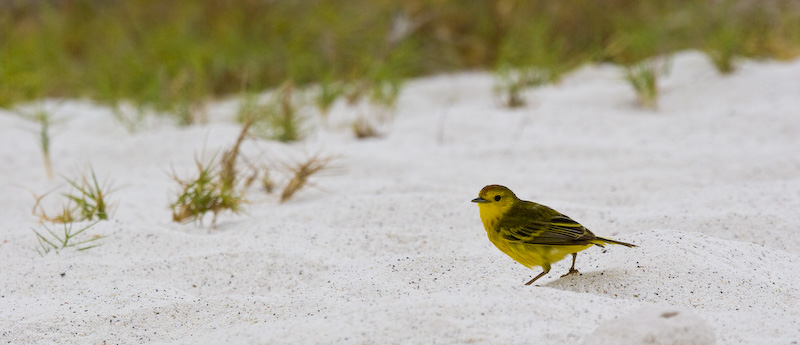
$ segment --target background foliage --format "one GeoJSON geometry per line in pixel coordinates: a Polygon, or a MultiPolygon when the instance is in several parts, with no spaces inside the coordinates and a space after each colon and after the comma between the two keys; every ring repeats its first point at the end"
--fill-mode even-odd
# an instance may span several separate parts
{"type": "Polygon", "coordinates": [[[43,97],[84,97],[113,104],[122,100],[191,120],[199,104],[212,97],[269,89],[290,80],[296,85],[337,82],[379,85],[409,77],[465,69],[544,68],[548,80],[557,79],[560,74],[585,62],[612,62],[630,66],[648,57],[688,48],[704,50],[723,63],[731,56],[794,58],[800,53],[800,4],[796,1],[622,0],[528,1],[384,0],[300,1],[234,0],[56,0],[40,1],[0,0],[0,108],[43,97]]]}

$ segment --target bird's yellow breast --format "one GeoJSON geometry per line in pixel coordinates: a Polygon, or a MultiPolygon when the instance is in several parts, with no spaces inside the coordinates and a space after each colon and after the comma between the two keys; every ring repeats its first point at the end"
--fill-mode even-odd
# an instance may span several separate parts
{"type": "Polygon", "coordinates": [[[480,217],[487,232],[491,233],[490,229],[494,230],[497,225],[499,221],[504,215],[503,211],[499,208],[492,205],[483,204],[479,204],[480,217]]]}

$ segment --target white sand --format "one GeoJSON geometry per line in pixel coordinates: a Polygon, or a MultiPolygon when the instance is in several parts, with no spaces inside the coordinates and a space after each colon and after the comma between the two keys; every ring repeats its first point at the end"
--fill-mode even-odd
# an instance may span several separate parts
{"type": "MultiPolygon", "coordinates": [[[[113,220],[97,224],[89,233],[106,236],[99,248],[38,256],[31,227],[41,229],[32,215],[33,197],[26,189],[42,193],[64,182],[47,183],[32,124],[9,112],[0,112],[0,311],[0,344],[52,343],[287,344],[339,343],[358,344],[582,344],[598,327],[646,307],[678,308],[709,322],[718,344],[800,344],[800,63],[745,62],[734,75],[720,77],[699,53],[682,53],[673,60],[671,75],[662,80],[659,112],[637,109],[632,92],[615,66],[584,67],[559,83],[527,93],[531,106],[517,111],[496,106],[489,73],[470,73],[413,80],[405,88],[386,138],[362,141],[354,140],[346,123],[354,111],[339,103],[331,116],[333,128],[317,131],[303,143],[248,142],[243,148],[250,158],[296,160],[313,153],[337,155],[336,170],[314,179],[319,188],[305,189],[288,204],[278,205],[277,197],[252,188],[246,216],[222,215],[216,229],[172,222],[168,205],[177,187],[167,174],[172,163],[179,172],[191,172],[194,155],[206,147],[207,155],[232,144],[238,132],[235,101],[210,105],[211,125],[180,128],[156,120],[131,135],[104,108],[80,101],[45,102],[63,122],[54,127],[53,156],[56,172],[72,177],[91,163],[101,179],[123,188],[111,195],[119,204],[113,220]],[[558,278],[570,265],[565,259],[534,286],[522,285],[540,271],[526,269],[501,253],[487,240],[472,199],[485,184],[506,184],[521,197],[547,204],[583,223],[597,234],[639,244],[640,248],[592,248],[577,256],[581,275],[558,278]]],[[[52,195],[49,207],[57,206],[58,195],[52,195]]]]}

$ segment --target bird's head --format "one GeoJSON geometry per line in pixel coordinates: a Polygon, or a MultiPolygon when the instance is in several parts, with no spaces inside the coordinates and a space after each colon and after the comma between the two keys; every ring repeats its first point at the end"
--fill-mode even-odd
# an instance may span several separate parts
{"type": "Polygon", "coordinates": [[[472,202],[478,203],[480,209],[483,217],[484,212],[495,217],[504,215],[519,200],[513,192],[506,187],[499,185],[488,185],[479,192],[479,197],[472,200],[472,202]]]}

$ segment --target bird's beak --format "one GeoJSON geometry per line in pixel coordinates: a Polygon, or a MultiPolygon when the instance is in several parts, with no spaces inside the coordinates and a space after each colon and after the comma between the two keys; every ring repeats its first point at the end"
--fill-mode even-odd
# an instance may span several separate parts
{"type": "Polygon", "coordinates": [[[471,202],[478,203],[485,203],[489,202],[481,197],[477,197],[479,198],[476,198],[472,200],[471,201],[471,202]]]}

